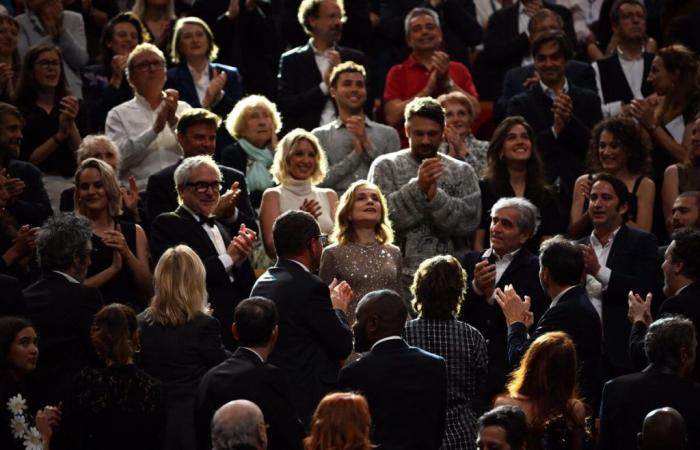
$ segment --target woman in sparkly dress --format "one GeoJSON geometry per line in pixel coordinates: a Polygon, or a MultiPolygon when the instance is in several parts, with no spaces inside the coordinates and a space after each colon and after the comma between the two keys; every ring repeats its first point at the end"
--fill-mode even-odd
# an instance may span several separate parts
{"type": "Polygon", "coordinates": [[[364,180],[358,180],[352,184],[342,196],[338,205],[334,229],[331,239],[334,243],[325,249],[322,256],[320,268],[320,277],[329,285],[335,277],[338,281],[347,281],[353,289],[354,295],[351,303],[348,308],[348,317],[350,324],[354,323],[356,305],[366,293],[379,289],[391,289],[401,293],[400,279],[401,269],[401,254],[399,248],[392,245],[393,233],[387,212],[386,200],[377,186],[364,180]]]}

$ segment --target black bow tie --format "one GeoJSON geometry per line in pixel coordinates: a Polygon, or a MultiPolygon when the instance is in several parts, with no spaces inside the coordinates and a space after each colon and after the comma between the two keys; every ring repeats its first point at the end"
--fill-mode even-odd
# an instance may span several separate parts
{"type": "Polygon", "coordinates": [[[214,227],[215,225],[216,217],[214,216],[205,216],[201,214],[198,214],[197,217],[198,217],[201,224],[206,224],[210,226],[210,227],[214,227]]]}

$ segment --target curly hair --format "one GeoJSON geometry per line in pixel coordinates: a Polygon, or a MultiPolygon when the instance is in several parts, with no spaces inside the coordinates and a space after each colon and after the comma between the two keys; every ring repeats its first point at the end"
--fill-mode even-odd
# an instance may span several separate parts
{"type": "Polygon", "coordinates": [[[410,292],[414,295],[413,306],[425,319],[444,320],[449,320],[459,313],[467,284],[467,276],[459,261],[452,255],[439,255],[423,261],[416,270],[410,292]]]}
{"type": "Polygon", "coordinates": [[[612,134],[615,140],[617,140],[626,156],[627,169],[633,174],[648,174],[651,170],[651,152],[653,147],[648,132],[634,119],[621,116],[615,116],[599,122],[593,129],[587,154],[587,165],[592,172],[602,172],[599,156],[599,142],[602,132],[606,131],[612,134]]]}
{"type": "Polygon", "coordinates": [[[371,419],[367,400],[360,393],[334,393],[326,395],[319,404],[312,418],[310,435],[304,439],[304,450],[371,450],[373,447],[370,440],[371,419]]]}
{"type": "Polygon", "coordinates": [[[356,192],[362,188],[369,188],[375,191],[378,195],[379,201],[381,208],[381,216],[379,221],[375,226],[375,235],[377,240],[383,244],[388,245],[392,243],[394,235],[391,222],[388,216],[388,209],[386,199],[378,186],[365,180],[357,180],[349,186],[340,198],[337,209],[334,228],[331,236],[331,240],[340,244],[346,244],[354,241],[356,237],[354,234],[354,228],[351,221],[352,210],[356,201],[356,192]]]}
{"type": "Polygon", "coordinates": [[[693,52],[683,45],[678,44],[674,44],[661,49],[657,53],[655,58],[659,58],[667,72],[677,72],[677,77],[674,83],[674,87],[659,103],[655,111],[655,116],[659,123],[667,123],[680,114],[682,114],[692,99],[700,94],[700,84],[698,81],[698,68],[700,64],[696,58],[693,52]]]}

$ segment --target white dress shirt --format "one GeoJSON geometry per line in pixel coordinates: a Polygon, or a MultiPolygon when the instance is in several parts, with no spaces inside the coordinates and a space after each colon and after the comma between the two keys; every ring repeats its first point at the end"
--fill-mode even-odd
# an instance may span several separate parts
{"type": "MultiPolygon", "coordinates": [[[[495,285],[497,285],[500,279],[509,266],[520,249],[518,249],[501,257],[491,248],[488,248],[482,256],[482,260],[490,258],[493,255],[495,259],[496,272],[495,285]]],[[[478,295],[483,296],[483,292],[478,289],[472,279],[472,290],[478,295]]],[[[491,304],[493,304],[496,296],[493,294],[486,300],[491,304]]]]}
{"type": "Polygon", "coordinates": [[[206,94],[207,89],[210,83],[209,67],[208,63],[205,67],[204,70],[200,73],[194,68],[188,64],[187,66],[189,70],[192,77],[199,101],[200,105],[203,104],[203,100],[206,94]]]}
{"type": "Polygon", "coordinates": [[[612,232],[606,244],[603,246],[595,235],[595,231],[591,233],[590,240],[591,245],[597,257],[600,267],[598,273],[593,276],[587,274],[586,281],[586,291],[590,300],[602,321],[602,306],[603,292],[607,289],[612,273],[611,269],[606,266],[610,251],[616,236],[620,228],[612,232]]]}
{"type": "Polygon", "coordinates": [[[209,225],[209,224],[201,222],[199,217],[184,204],[181,206],[197,220],[213,244],[217,252],[218,257],[225,269],[229,274],[229,278],[234,281],[233,277],[230,272],[234,264],[233,260],[227,252],[227,249],[225,243],[218,227],[209,225]]]}
{"type": "MultiPolygon", "coordinates": [[[[634,99],[644,99],[641,89],[644,77],[644,62],[643,53],[640,52],[639,58],[631,58],[624,54],[619,46],[616,53],[628,84],[631,90],[634,99]]],[[[593,62],[592,66],[595,72],[598,93],[602,104],[601,108],[605,117],[611,117],[622,113],[622,101],[617,101],[604,103],[601,76],[597,62],[593,62]]]]}
{"type": "Polygon", "coordinates": [[[323,51],[318,50],[313,44],[313,40],[309,40],[309,44],[313,51],[316,64],[321,76],[322,80],[319,86],[321,90],[327,97],[326,102],[322,111],[319,126],[321,126],[331,122],[336,118],[336,110],[333,102],[329,95],[329,86],[325,83],[324,76],[330,66],[330,62],[328,58],[328,52],[336,50],[331,47],[323,51]]]}
{"type": "Polygon", "coordinates": [[[396,335],[392,336],[389,336],[381,339],[377,341],[371,346],[370,351],[371,351],[378,345],[383,342],[391,340],[402,340],[404,339],[400,336],[396,335]]]}

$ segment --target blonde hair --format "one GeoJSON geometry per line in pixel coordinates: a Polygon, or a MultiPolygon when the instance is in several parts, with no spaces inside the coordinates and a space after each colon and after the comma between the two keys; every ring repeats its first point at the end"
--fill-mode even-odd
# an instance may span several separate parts
{"type": "Polygon", "coordinates": [[[391,222],[388,216],[388,211],[386,199],[378,186],[365,180],[357,180],[349,186],[340,198],[336,212],[335,225],[331,236],[331,240],[340,244],[346,244],[355,241],[354,227],[350,219],[356,198],[356,192],[362,188],[372,188],[378,195],[381,208],[381,216],[379,221],[375,226],[375,236],[378,241],[386,245],[392,244],[394,235],[391,222]]]}
{"type": "MultiPolygon", "coordinates": [[[[131,12],[135,14],[140,20],[143,20],[143,15],[146,9],[146,0],[135,0],[134,4],[131,10],[131,12]]],[[[169,0],[169,3],[167,7],[167,16],[171,19],[176,19],[174,0],[169,0]]]]}
{"type": "Polygon", "coordinates": [[[206,311],[207,293],[205,280],[206,274],[204,265],[198,255],[189,247],[185,245],[178,245],[165,251],[157,263],[154,273],[154,289],[155,293],[146,314],[149,322],[156,322],[163,325],[181,325],[194,319],[197,315],[206,311]]]}
{"type": "Polygon", "coordinates": [[[301,128],[298,128],[291,131],[279,142],[275,152],[273,163],[270,169],[270,172],[277,183],[282,184],[289,178],[288,167],[290,154],[295,150],[300,141],[305,140],[309,142],[315,150],[316,156],[316,166],[313,173],[310,178],[312,185],[318,185],[325,177],[328,165],[325,153],[315,135],[301,128]]]}
{"type": "Polygon", "coordinates": [[[171,61],[176,64],[181,62],[184,57],[181,53],[179,47],[182,31],[184,25],[199,25],[207,36],[209,42],[208,47],[207,56],[210,61],[217,59],[219,48],[215,43],[213,33],[207,23],[198,17],[192,16],[191,16],[178,19],[175,25],[171,45],[171,61]]]}
{"type": "Polygon", "coordinates": [[[166,59],[164,54],[158,47],[153,44],[147,42],[143,42],[137,45],[129,54],[127,58],[127,63],[125,71],[127,79],[127,81],[131,84],[130,74],[132,69],[131,66],[134,58],[142,53],[149,51],[155,54],[162,60],[164,64],[163,69],[165,73],[167,69],[166,59]]]}
{"type": "Polygon", "coordinates": [[[86,210],[82,201],[80,201],[80,177],[83,171],[90,169],[94,169],[99,172],[107,198],[108,204],[107,204],[109,215],[114,218],[122,215],[122,200],[120,187],[113,169],[110,165],[103,161],[95,158],[89,158],[81,162],[75,174],[74,181],[75,190],[74,193],[74,211],[82,215],[86,215],[86,210]]]}
{"type": "Polygon", "coordinates": [[[247,130],[246,127],[247,116],[253,108],[260,107],[267,110],[272,118],[275,134],[280,132],[282,125],[282,119],[276,105],[263,95],[250,95],[237,102],[233,109],[226,118],[225,126],[229,133],[236,139],[240,139],[247,130]]]}

